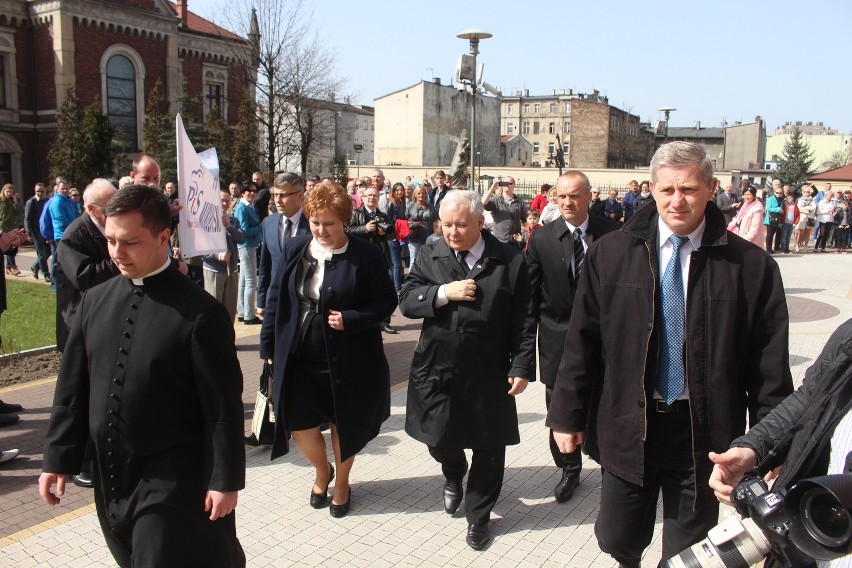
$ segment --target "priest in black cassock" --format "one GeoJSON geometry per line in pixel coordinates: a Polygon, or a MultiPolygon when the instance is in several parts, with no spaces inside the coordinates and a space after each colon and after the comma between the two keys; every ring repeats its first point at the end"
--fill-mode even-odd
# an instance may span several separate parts
{"type": "Polygon", "coordinates": [[[245,481],[245,453],[243,442],[242,376],[234,347],[234,331],[224,306],[181,274],[167,256],[171,217],[167,200],[158,189],[133,184],[119,191],[106,207],[105,234],[111,256],[122,276],[85,291],[74,319],[62,360],[45,447],[39,490],[45,502],[56,505],[63,494],[67,476],[79,471],[88,436],[94,441],[96,508],[105,539],[119,567],[177,566],[244,567],[245,557],[236,535],[234,508],[245,481]]]}

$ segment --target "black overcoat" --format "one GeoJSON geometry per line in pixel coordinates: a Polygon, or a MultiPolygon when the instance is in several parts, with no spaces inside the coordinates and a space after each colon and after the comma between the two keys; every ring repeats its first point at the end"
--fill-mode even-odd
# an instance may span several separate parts
{"type": "Polygon", "coordinates": [[[530,281],[522,252],[516,247],[501,243],[487,231],[482,231],[486,250],[469,274],[465,275],[449,247],[443,239],[423,246],[400,293],[400,308],[405,317],[423,319],[421,335],[412,360],[406,412],[406,433],[432,447],[485,449],[520,443],[515,398],[507,394],[509,376],[534,380],[535,367],[534,350],[535,337],[534,322],[529,311],[530,281]],[[440,285],[468,278],[475,280],[478,287],[476,301],[451,303],[434,309],[434,301],[440,285]]]}
{"type": "MultiPolygon", "coordinates": [[[[585,432],[584,450],[604,469],[635,485],[646,484],[644,444],[651,398],[656,384],[659,316],[658,213],[656,207],[643,207],[622,228],[597,241],[587,252],[566,337],[566,343],[546,421],[548,427],[561,432],[585,432]]],[[[750,424],[756,424],[792,391],[788,344],[789,317],[778,264],[764,250],[727,231],[722,212],[710,201],[705,210],[706,223],[700,248],[691,253],[688,278],[685,337],[685,364],[689,401],[697,507],[714,505],[714,494],[707,484],[713,465],[707,456],[710,451],[721,453],[745,430],[746,414],[750,424]]]]}
{"type": "MultiPolygon", "coordinates": [[[[319,303],[330,372],[335,414],[343,461],[354,455],[378,434],[381,425],[390,415],[389,368],[383,349],[380,325],[396,308],[397,298],[380,250],[361,238],[349,238],[347,250],[326,262],[319,303]],[[345,328],[339,332],[328,327],[327,316],[330,310],[341,311],[345,328]]],[[[284,425],[283,382],[292,378],[285,375],[290,349],[298,327],[298,301],[296,286],[300,265],[312,237],[308,235],[291,238],[286,241],[277,273],[274,277],[267,296],[266,310],[260,338],[260,358],[273,360],[273,400],[277,425],[284,425]]],[[[288,452],[286,434],[280,427],[276,432],[271,457],[274,459],[288,452]]]]}
{"type": "Polygon", "coordinates": [[[107,531],[127,530],[144,510],[156,505],[179,510],[185,518],[197,520],[202,530],[195,543],[187,543],[188,554],[206,542],[221,547],[223,538],[231,541],[228,550],[237,560],[242,554],[233,529],[233,516],[209,523],[204,514],[204,497],[208,490],[227,492],[243,489],[245,481],[244,414],[242,400],[242,376],[234,345],[234,331],[225,307],[170,265],[165,271],[145,279],[141,287],[124,277],[116,277],[84,293],[64,351],[45,443],[43,471],[71,475],[80,471],[87,439],[91,437],[96,451],[96,500],[99,516],[107,531]]]}
{"type": "Polygon", "coordinates": [[[72,319],[77,310],[83,292],[118,275],[119,271],[109,256],[106,238],[86,212],[69,224],[57,247],[57,268],[54,276],[57,288],[56,309],[56,332],[57,350],[62,352],[67,341],[72,319]]]}
{"type": "MultiPolygon", "coordinates": [[[[560,217],[531,233],[526,255],[532,290],[531,310],[534,318],[538,323],[538,348],[540,379],[547,386],[553,387],[565,344],[565,337],[570,319],[576,288],[572,266],[574,240],[564,220],[560,217]]],[[[582,238],[588,245],[607,233],[620,228],[620,224],[609,219],[590,216],[586,232],[582,238]]]]}

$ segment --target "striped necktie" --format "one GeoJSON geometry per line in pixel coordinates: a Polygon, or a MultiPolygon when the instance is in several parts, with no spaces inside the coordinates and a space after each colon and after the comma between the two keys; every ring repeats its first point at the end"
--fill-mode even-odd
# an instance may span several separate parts
{"type": "Polygon", "coordinates": [[[582,238],[582,233],[580,229],[576,228],[573,233],[574,261],[574,273],[575,287],[579,281],[579,277],[585,255],[584,244],[582,238]]]}

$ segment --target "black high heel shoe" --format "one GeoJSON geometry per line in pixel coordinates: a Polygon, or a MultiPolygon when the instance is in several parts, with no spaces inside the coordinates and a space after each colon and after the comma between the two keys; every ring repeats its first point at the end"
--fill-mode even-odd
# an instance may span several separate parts
{"type": "Polygon", "coordinates": [[[337,505],[333,503],[330,504],[330,516],[337,518],[341,518],[348,514],[350,509],[351,497],[351,488],[350,486],[348,494],[347,502],[343,504],[337,505]]]}
{"type": "Polygon", "coordinates": [[[326,487],[326,490],[321,493],[315,493],[311,490],[310,499],[310,504],[312,508],[317,509],[323,508],[326,504],[328,500],[328,487],[334,479],[335,473],[334,467],[329,461],[330,474],[328,483],[326,487]]]}

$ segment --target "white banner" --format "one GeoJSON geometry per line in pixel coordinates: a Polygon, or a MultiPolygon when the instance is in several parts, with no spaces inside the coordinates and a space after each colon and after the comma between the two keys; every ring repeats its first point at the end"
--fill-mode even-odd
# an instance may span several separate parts
{"type": "Polygon", "coordinates": [[[178,196],[181,207],[178,226],[180,253],[183,258],[223,252],[227,251],[225,233],[222,221],[222,211],[219,190],[219,165],[215,148],[208,149],[200,154],[196,153],[186,133],[180,113],[176,117],[178,196]]]}

